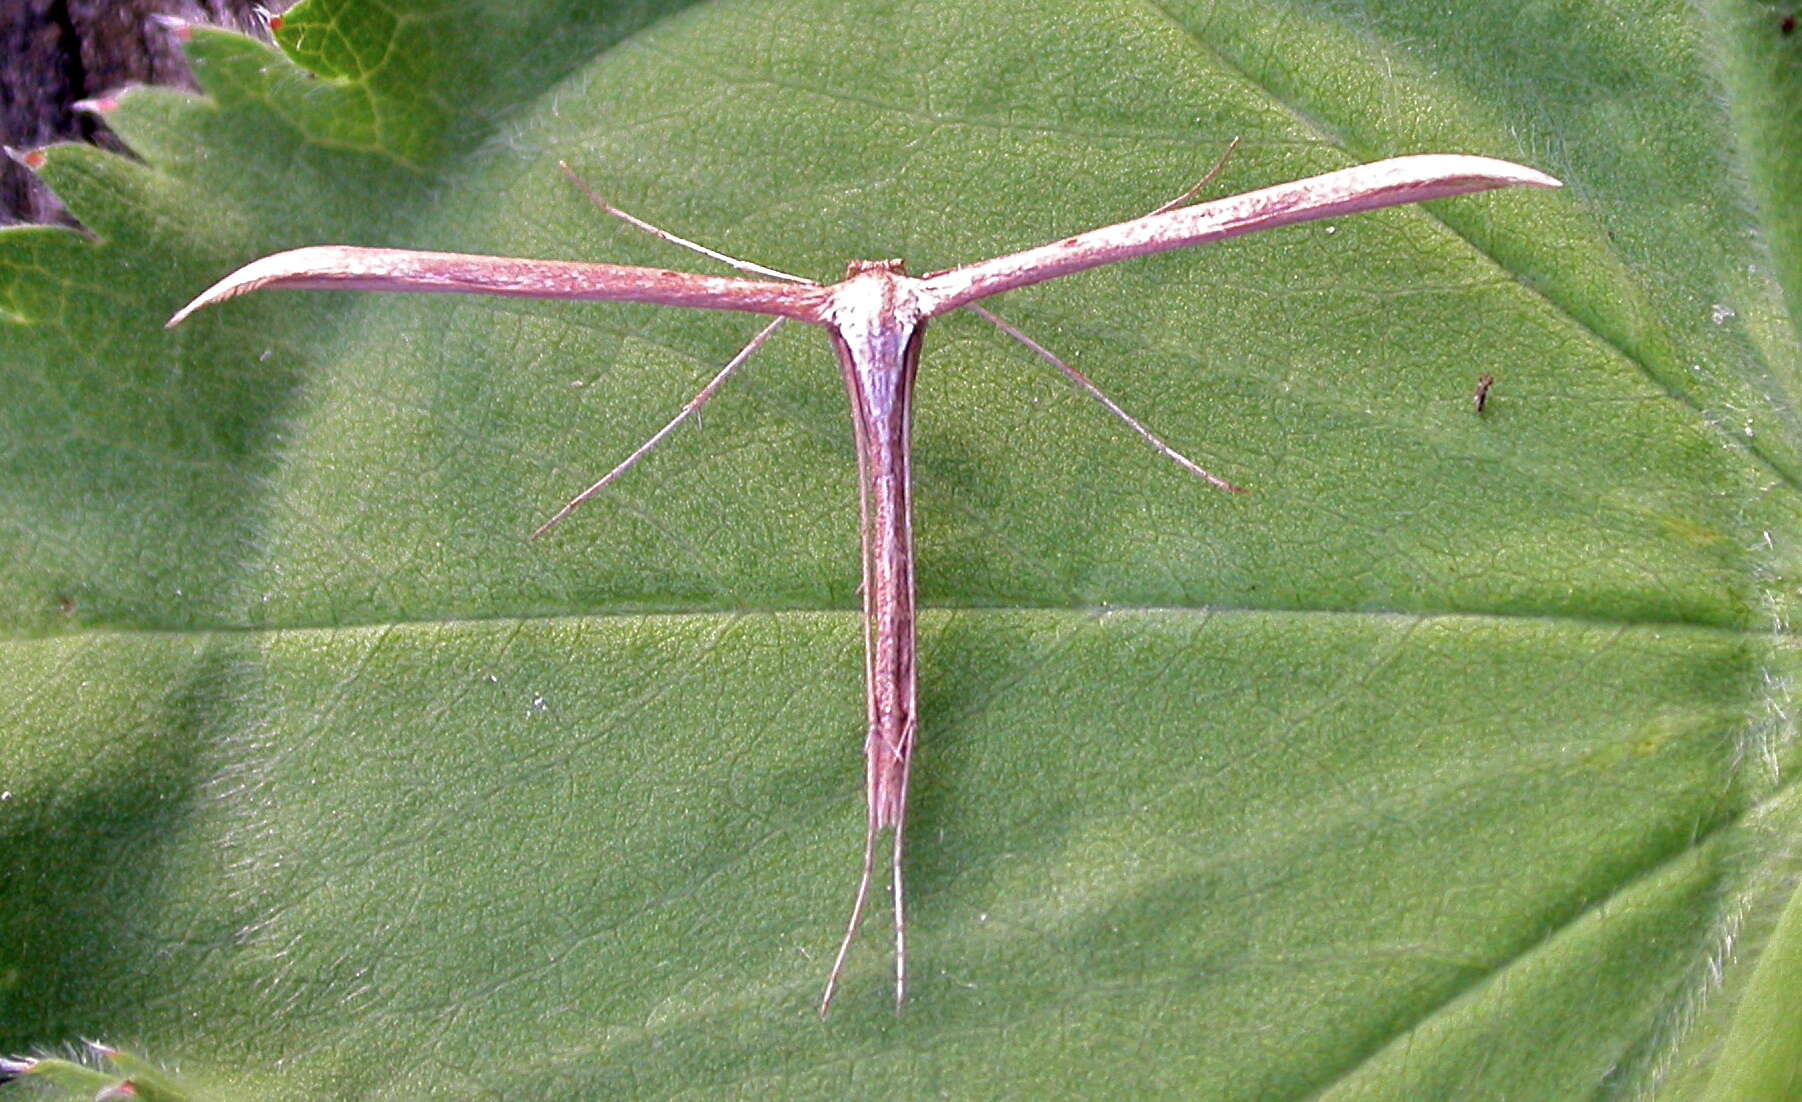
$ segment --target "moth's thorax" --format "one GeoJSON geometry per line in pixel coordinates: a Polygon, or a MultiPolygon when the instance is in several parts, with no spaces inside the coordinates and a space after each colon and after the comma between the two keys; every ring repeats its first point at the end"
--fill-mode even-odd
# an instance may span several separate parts
{"type": "Polygon", "coordinates": [[[936,297],[928,292],[923,281],[907,276],[903,260],[898,259],[852,261],[847,265],[846,278],[829,289],[829,298],[819,313],[823,321],[842,335],[869,334],[885,331],[907,334],[935,313],[936,297]]]}

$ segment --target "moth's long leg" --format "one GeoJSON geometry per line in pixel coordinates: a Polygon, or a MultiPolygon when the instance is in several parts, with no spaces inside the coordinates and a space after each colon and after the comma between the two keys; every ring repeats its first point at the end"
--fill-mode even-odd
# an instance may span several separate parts
{"type": "Polygon", "coordinates": [[[803,284],[813,284],[813,281],[751,262],[740,260],[661,229],[614,206],[601,197],[584,182],[565,161],[559,160],[559,166],[576,188],[601,210],[654,237],[726,264],[736,269],[803,284]]]}
{"type": "MultiPolygon", "coordinates": [[[[894,826],[891,865],[895,959],[895,1004],[898,1012],[905,1003],[906,990],[905,895],[903,878],[904,836],[903,821],[899,818],[894,826]]],[[[904,804],[899,812],[904,818],[905,810],[904,804]]],[[[912,735],[908,739],[911,751],[912,735]]]]}
{"type": "Polygon", "coordinates": [[[850,919],[830,973],[820,1007],[820,1014],[823,1020],[827,1016],[845,963],[859,927],[866,907],[873,874],[875,841],[877,833],[875,822],[871,817],[867,826],[862,871],[850,919]]]}
{"type": "Polygon", "coordinates": [[[685,420],[696,413],[740,366],[749,359],[786,319],[778,318],[761,331],[710,380],[706,386],[691,399],[673,419],[612,470],[561,508],[558,512],[532,533],[531,539],[537,539],[568,516],[578,507],[604,489],[633,466],[660,443],[685,420]]]}
{"type": "Polygon", "coordinates": [[[1068,365],[1031,338],[987,310],[968,303],[964,308],[985,319],[1061,372],[1078,388],[1127,425],[1159,453],[1216,488],[1231,493],[1241,493],[1245,490],[1210,473],[1165,443],[1110,399],[1084,375],[1068,365]]]}
{"type": "Polygon", "coordinates": [[[1160,214],[1180,207],[1186,204],[1217,178],[1224,169],[1240,141],[1240,137],[1234,136],[1212,168],[1198,181],[1181,195],[1150,212],[1152,214],[1160,214]]]}

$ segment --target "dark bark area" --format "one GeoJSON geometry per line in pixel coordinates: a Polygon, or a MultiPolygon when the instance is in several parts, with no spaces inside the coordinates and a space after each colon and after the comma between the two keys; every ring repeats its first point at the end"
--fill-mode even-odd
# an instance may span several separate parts
{"type": "MultiPolygon", "coordinates": [[[[264,12],[284,10],[293,0],[107,0],[0,0],[0,142],[16,150],[29,150],[60,141],[86,141],[120,152],[125,148],[97,117],[74,108],[74,104],[143,83],[194,87],[175,31],[154,19],[161,14],[196,23],[212,23],[267,37],[264,12]]],[[[0,224],[23,222],[71,222],[58,201],[21,164],[0,158],[0,224]]]]}

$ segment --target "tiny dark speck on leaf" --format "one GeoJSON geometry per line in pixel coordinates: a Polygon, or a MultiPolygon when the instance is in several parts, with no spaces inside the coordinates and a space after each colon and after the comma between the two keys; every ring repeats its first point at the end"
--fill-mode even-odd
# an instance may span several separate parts
{"type": "Polygon", "coordinates": [[[1474,398],[1474,410],[1479,415],[1485,412],[1489,392],[1494,382],[1493,376],[1485,373],[1478,380],[1474,398]]]}
{"type": "Polygon", "coordinates": [[[1793,14],[1784,18],[1780,25],[1780,30],[1783,35],[1787,36],[1793,34],[1797,25],[1797,17],[1793,14]]]}
{"type": "Polygon", "coordinates": [[[57,606],[60,613],[66,616],[74,613],[76,605],[73,598],[66,594],[59,594],[57,598],[57,606]]]}

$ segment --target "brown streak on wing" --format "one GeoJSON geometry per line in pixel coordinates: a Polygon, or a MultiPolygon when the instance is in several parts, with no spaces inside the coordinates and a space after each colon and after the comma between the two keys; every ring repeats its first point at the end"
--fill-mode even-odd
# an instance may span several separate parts
{"type": "Polygon", "coordinates": [[[812,284],[788,284],[606,264],[346,246],[316,246],[279,253],[257,260],[225,277],[175,314],[167,324],[172,328],[201,307],[262,289],[318,289],[477,294],[563,300],[633,302],[756,313],[817,323],[828,289],[812,284]]]}
{"type": "Polygon", "coordinates": [[[1391,158],[1208,202],[1166,211],[1082,233],[1042,246],[923,277],[923,295],[933,301],[928,316],[938,316],[964,305],[1005,291],[1135,257],[1212,242],[1266,229],[1509,186],[1559,187],[1558,180],[1527,167],[1487,157],[1433,154],[1391,158]]]}

